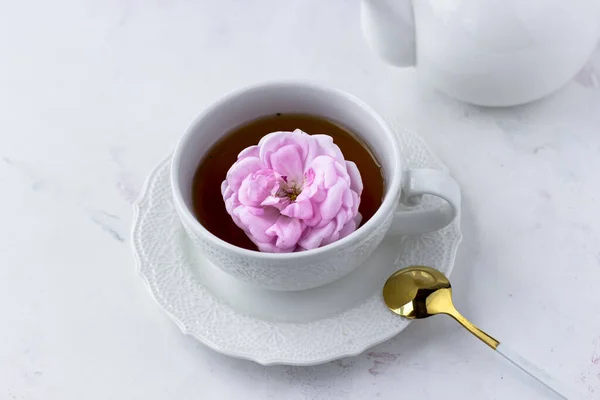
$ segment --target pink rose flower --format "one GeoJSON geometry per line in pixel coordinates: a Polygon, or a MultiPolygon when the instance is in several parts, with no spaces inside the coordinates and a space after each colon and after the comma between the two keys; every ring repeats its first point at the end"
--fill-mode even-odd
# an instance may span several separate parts
{"type": "Polygon", "coordinates": [[[313,249],[329,244],[350,234],[359,226],[362,217],[358,210],[363,186],[360,174],[354,162],[345,160],[341,151],[329,135],[310,135],[298,129],[293,132],[273,132],[263,137],[258,144],[244,149],[228,172],[226,179],[222,184],[221,190],[227,211],[234,221],[263,252],[289,252],[313,249]]]}

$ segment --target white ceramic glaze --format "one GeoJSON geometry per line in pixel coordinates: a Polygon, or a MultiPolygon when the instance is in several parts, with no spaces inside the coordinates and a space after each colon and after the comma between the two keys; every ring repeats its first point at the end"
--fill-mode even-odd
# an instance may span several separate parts
{"type": "Polygon", "coordinates": [[[548,388],[562,399],[569,400],[578,400],[582,398],[581,396],[541,368],[523,357],[515,351],[503,343],[500,343],[497,348],[496,351],[516,366],[548,388]]]}
{"type": "Polygon", "coordinates": [[[397,66],[416,66],[420,78],[440,90],[460,100],[485,106],[505,106],[528,102],[549,94],[567,83],[586,63],[597,43],[600,35],[600,2],[596,0],[425,0],[421,1],[403,0],[363,0],[361,21],[364,35],[371,47],[388,62],[397,66]]]}
{"type": "Polygon", "coordinates": [[[302,290],[330,283],[352,271],[366,259],[381,242],[392,225],[394,234],[424,233],[445,227],[455,218],[460,206],[460,192],[455,181],[446,174],[431,170],[405,170],[397,139],[387,125],[369,106],[350,94],[309,83],[280,82],[255,85],[235,92],[223,98],[197,118],[179,142],[173,156],[171,171],[174,202],[180,217],[197,251],[207,257],[216,265],[237,278],[272,290],[302,290]],[[342,124],[360,136],[376,155],[382,166],[385,182],[385,195],[381,206],[371,219],[350,235],[329,245],[309,251],[283,254],[265,253],[243,249],[232,245],[212,235],[195,218],[191,209],[191,186],[194,173],[203,155],[215,141],[237,126],[257,118],[276,113],[301,113],[321,116],[342,124]],[[432,194],[446,200],[445,204],[434,210],[408,210],[417,203],[423,194],[432,194]]]}
{"type": "MultiPolygon", "coordinates": [[[[152,172],[139,199],[134,205],[133,244],[139,271],[154,298],[184,332],[217,351],[233,356],[252,360],[262,364],[287,364],[302,365],[315,364],[356,354],[399,333],[409,324],[408,320],[399,317],[389,311],[382,300],[381,289],[388,276],[401,267],[415,263],[433,265],[447,274],[451,273],[461,236],[458,219],[443,229],[423,235],[386,238],[364,263],[346,276],[330,284],[309,290],[288,292],[265,290],[237,279],[217,268],[193,248],[175,210],[169,177],[169,160],[165,160],[152,172]]],[[[403,158],[408,168],[430,168],[446,174],[446,168],[430,151],[419,137],[407,131],[398,130],[403,158]]],[[[442,200],[433,196],[426,196],[417,208],[435,210],[441,206],[442,200]]]]}

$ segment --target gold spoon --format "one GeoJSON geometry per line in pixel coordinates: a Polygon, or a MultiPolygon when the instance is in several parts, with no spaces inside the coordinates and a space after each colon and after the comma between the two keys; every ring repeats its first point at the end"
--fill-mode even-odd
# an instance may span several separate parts
{"type": "Polygon", "coordinates": [[[509,348],[475,326],[457,311],[452,302],[452,291],[450,282],[444,274],[433,268],[422,266],[411,266],[396,272],[389,277],[383,288],[383,297],[386,304],[395,314],[411,319],[421,319],[440,314],[445,314],[451,316],[470,332],[500,354],[561,397],[568,400],[574,400],[575,396],[567,395],[567,389],[562,384],[538,367],[523,358],[509,348]]]}

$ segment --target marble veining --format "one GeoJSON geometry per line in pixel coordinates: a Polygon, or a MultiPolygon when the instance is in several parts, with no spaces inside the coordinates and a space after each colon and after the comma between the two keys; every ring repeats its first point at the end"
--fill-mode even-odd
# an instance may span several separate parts
{"type": "Polygon", "coordinates": [[[124,242],[125,240],[123,234],[119,232],[120,228],[117,228],[116,225],[120,225],[121,219],[116,215],[100,210],[96,210],[94,211],[90,211],[90,220],[113,238],[119,242],[124,242]]]}

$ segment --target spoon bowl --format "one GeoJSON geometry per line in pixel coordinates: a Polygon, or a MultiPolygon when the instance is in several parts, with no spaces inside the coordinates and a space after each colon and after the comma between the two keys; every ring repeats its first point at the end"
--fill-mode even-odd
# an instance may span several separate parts
{"type": "Polygon", "coordinates": [[[389,277],[383,288],[383,296],[387,306],[395,313],[410,319],[422,319],[440,313],[440,303],[434,308],[432,302],[449,301],[451,306],[451,284],[444,274],[433,268],[422,266],[414,266],[409,268],[398,271],[389,277]]]}

